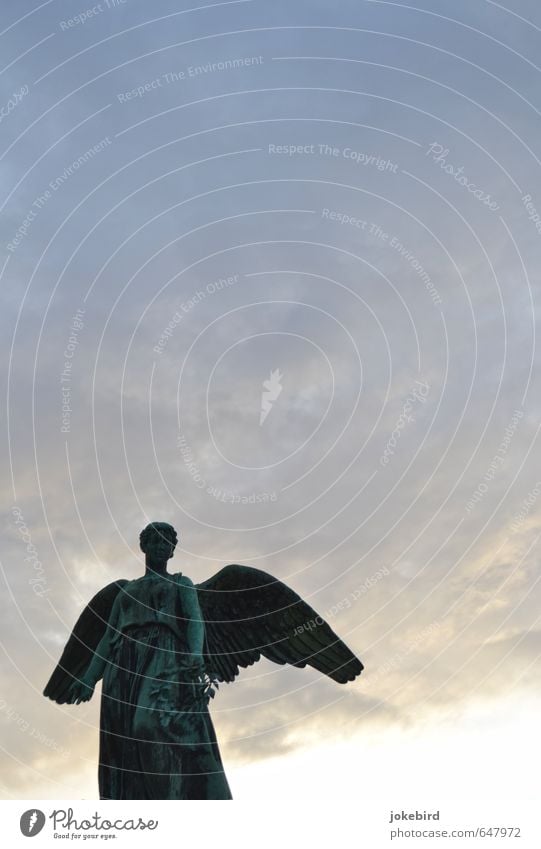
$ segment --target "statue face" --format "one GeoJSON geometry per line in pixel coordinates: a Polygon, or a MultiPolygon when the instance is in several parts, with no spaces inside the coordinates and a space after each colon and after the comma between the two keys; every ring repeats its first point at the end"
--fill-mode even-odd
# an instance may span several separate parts
{"type": "Polygon", "coordinates": [[[146,553],[154,560],[161,561],[170,559],[174,555],[175,543],[172,541],[171,534],[166,527],[149,535],[146,545],[146,553]]]}

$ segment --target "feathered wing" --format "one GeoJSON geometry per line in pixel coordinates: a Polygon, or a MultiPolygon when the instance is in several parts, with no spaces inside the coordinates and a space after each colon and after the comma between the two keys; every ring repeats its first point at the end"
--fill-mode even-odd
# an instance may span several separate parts
{"type": "Polygon", "coordinates": [[[60,704],[66,703],[68,690],[75,679],[79,679],[88,666],[97,647],[105,631],[116,596],[121,589],[129,581],[121,579],[106,586],[95,595],[84,609],[76,623],[67,642],[61,657],[42,694],[60,704]]]}
{"type": "Polygon", "coordinates": [[[196,585],[206,631],[206,651],[205,661],[208,671],[216,673],[222,681],[232,682],[242,667],[247,667],[258,661],[261,656],[282,665],[287,663],[298,667],[311,666],[340,683],[354,680],[362,671],[363,665],[321,617],[289,587],[269,574],[255,568],[237,565],[228,565],[202,584],[196,585]]]}

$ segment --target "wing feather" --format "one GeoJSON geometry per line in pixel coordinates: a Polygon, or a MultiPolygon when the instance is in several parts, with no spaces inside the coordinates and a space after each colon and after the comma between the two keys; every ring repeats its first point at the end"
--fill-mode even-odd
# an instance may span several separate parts
{"type": "Polygon", "coordinates": [[[94,651],[97,647],[105,631],[114,601],[118,593],[128,581],[122,579],[111,583],[98,592],[85,607],[77,621],[66,644],[60,659],[43,691],[43,695],[60,704],[66,703],[68,690],[75,679],[80,678],[91,661],[94,651]]]}
{"type": "Polygon", "coordinates": [[[251,665],[263,656],[278,664],[289,664],[301,667],[309,665],[340,683],[354,680],[364,668],[361,662],[320,616],[289,587],[269,574],[251,567],[232,565],[223,568],[211,578],[196,586],[207,633],[207,665],[225,681],[233,681],[240,668],[251,665]]]}

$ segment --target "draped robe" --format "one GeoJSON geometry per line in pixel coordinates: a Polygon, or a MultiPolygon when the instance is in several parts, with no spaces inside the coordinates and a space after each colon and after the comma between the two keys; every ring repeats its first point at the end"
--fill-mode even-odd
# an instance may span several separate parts
{"type": "Polygon", "coordinates": [[[107,651],[108,659],[103,675],[100,716],[100,748],[98,772],[100,799],[232,799],[224,771],[204,687],[190,664],[190,650],[187,638],[186,593],[197,593],[193,585],[178,574],[148,575],[127,583],[115,599],[101,651],[107,651]]]}

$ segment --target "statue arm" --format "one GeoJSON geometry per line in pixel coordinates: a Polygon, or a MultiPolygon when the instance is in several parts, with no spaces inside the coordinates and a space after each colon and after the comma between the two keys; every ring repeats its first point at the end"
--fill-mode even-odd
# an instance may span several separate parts
{"type": "Polygon", "coordinates": [[[205,631],[204,620],[199,603],[197,590],[192,581],[184,575],[181,584],[182,602],[183,610],[186,623],[188,648],[191,653],[191,662],[201,664],[203,660],[203,650],[205,631]]]}

